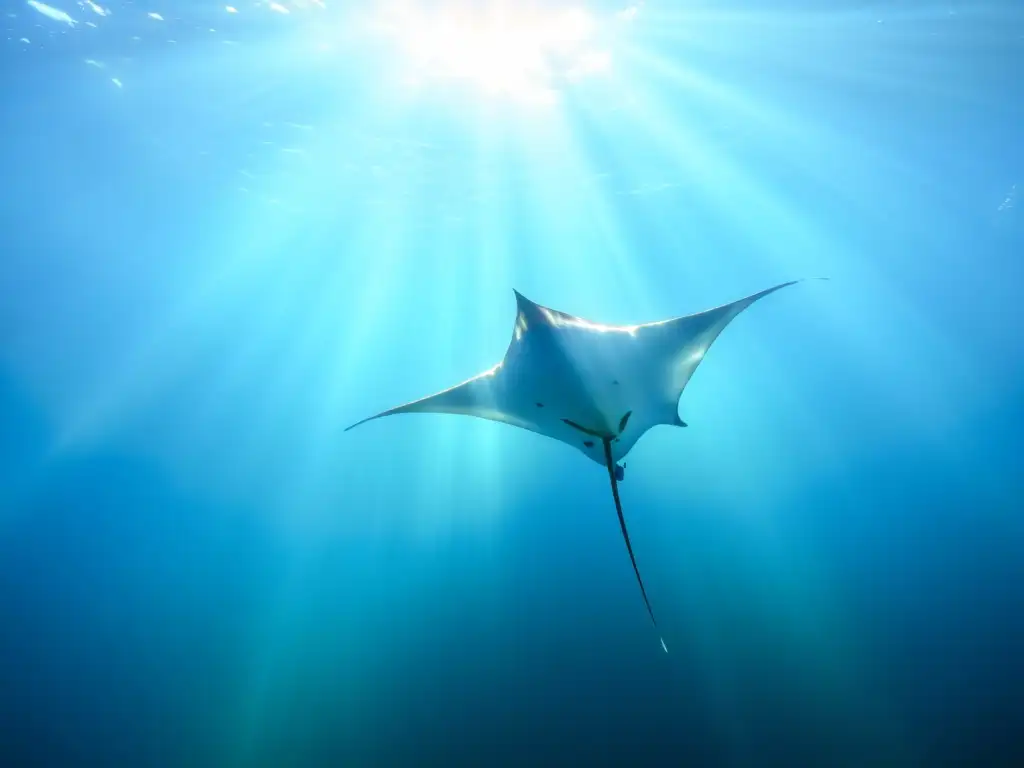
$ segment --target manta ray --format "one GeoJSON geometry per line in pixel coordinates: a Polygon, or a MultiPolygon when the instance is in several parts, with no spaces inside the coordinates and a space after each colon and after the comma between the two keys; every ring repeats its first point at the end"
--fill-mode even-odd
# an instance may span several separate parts
{"type": "MultiPolygon", "coordinates": [[[[441,413],[471,416],[510,424],[571,445],[606,469],[623,538],[648,612],[656,631],[658,626],[635,558],[621,504],[618,483],[624,479],[624,467],[619,464],[643,434],[656,425],[687,426],[677,413],[682,392],[715,339],[734,318],[756,301],[800,280],[786,282],[724,305],[698,313],[646,324],[618,326],[597,323],[537,304],[514,290],[517,310],[512,339],[501,362],[481,374],[440,392],[384,411],[355,423],[346,430],[385,416],[409,413],[441,413]]],[[[660,637],[662,649],[667,653],[665,641],[660,637]]]]}

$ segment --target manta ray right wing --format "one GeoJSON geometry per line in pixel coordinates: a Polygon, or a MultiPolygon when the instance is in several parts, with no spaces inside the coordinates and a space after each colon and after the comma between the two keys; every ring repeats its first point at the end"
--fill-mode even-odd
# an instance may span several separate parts
{"type": "MultiPolygon", "coordinates": [[[[648,364],[636,366],[647,378],[647,396],[653,406],[652,411],[657,411],[656,423],[686,426],[678,417],[678,404],[683,391],[715,340],[736,317],[757,301],[777,291],[803,281],[795,280],[779,284],[746,297],[712,309],[667,320],[638,325],[637,338],[643,353],[640,359],[648,364]]],[[[653,425],[644,423],[645,430],[653,425]]]]}

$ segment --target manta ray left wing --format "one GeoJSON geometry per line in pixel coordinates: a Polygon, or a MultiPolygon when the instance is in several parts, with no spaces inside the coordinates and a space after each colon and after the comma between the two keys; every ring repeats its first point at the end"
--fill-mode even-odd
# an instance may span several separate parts
{"type": "Polygon", "coordinates": [[[523,426],[513,415],[503,408],[504,388],[500,375],[501,363],[492,368],[466,381],[435,394],[386,410],[355,423],[345,429],[347,431],[367,422],[387,416],[405,413],[444,413],[473,416],[523,426]]]}
{"type": "Polygon", "coordinates": [[[512,337],[502,361],[485,371],[457,385],[432,395],[383,411],[347,427],[346,431],[372,420],[391,415],[407,413],[444,413],[470,416],[510,424],[548,436],[556,436],[560,430],[570,431],[558,419],[559,409],[555,401],[571,398],[572,394],[557,391],[565,384],[566,375],[564,362],[558,353],[557,345],[545,344],[542,331],[528,331],[527,311],[536,306],[516,292],[519,307],[512,337]]]}

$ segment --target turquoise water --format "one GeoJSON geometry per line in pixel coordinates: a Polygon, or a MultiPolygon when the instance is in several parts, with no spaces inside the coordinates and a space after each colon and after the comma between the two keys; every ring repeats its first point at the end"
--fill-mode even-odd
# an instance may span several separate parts
{"type": "Polygon", "coordinates": [[[1015,2],[741,2],[525,4],[394,4],[6,3],[0,49],[0,653],[0,763],[7,765],[1018,765],[1024,762],[1024,617],[1022,252],[1024,8],[1015,2]],[[682,396],[679,412],[688,429],[653,428],[628,455],[621,499],[640,569],[671,654],[660,651],[623,546],[605,470],[566,445],[508,425],[447,415],[398,415],[343,433],[352,421],[458,383],[500,361],[513,330],[516,289],[539,303],[607,324],[637,324],[708,309],[785,280],[820,276],[750,307],[719,338],[682,396]]]}

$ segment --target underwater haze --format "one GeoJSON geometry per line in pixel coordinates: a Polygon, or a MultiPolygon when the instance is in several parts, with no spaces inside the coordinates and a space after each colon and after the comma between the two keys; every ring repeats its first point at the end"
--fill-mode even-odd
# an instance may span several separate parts
{"type": "Polygon", "coordinates": [[[446,2],[2,0],[0,83],[0,766],[1024,766],[1024,5],[1018,0],[622,0],[446,2]],[[670,654],[661,652],[625,551],[605,468],[565,444],[502,423],[451,415],[398,415],[343,432],[352,422],[461,382],[502,360],[516,321],[515,289],[540,304],[605,324],[641,324],[709,309],[788,280],[816,277],[756,303],[724,330],[682,395],[678,414],[689,428],[654,427],[629,452],[620,493],[636,559],[670,654]]]}

